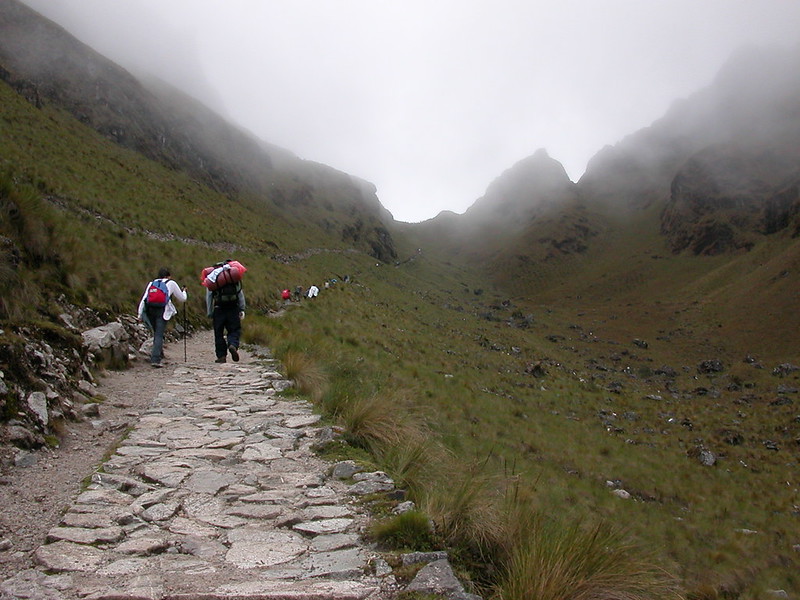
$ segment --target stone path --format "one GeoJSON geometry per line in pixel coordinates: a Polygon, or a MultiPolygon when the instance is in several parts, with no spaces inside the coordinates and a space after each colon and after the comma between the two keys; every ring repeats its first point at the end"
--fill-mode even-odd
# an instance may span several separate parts
{"type": "Polygon", "coordinates": [[[34,556],[42,568],[25,571],[0,584],[0,598],[119,600],[323,600],[375,600],[389,596],[373,569],[372,555],[359,538],[368,517],[361,511],[347,483],[330,476],[331,465],[318,459],[311,449],[320,428],[308,402],[277,395],[289,385],[267,360],[217,365],[187,363],[170,367],[172,376],[113,454],[92,477],[34,556]]]}

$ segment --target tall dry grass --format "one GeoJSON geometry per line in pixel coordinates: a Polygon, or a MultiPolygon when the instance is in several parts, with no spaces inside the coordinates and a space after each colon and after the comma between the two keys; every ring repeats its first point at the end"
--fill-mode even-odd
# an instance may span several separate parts
{"type": "Polygon", "coordinates": [[[512,552],[495,596],[499,600],[664,600],[681,598],[679,587],[675,579],[665,570],[658,566],[655,558],[628,540],[617,530],[605,524],[563,523],[533,515],[527,521],[528,533],[512,552]]]}
{"type": "Polygon", "coordinates": [[[434,481],[429,484],[421,500],[424,509],[434,522],[438,533],[449,545],[467,550],[472,555],[480,556],[489,562],[495,562],[498,548],[502,547],[503,527],[501,506],[496,491],[499,487],[498,478],[493,474],[486,472],[484,464],[466,465],[451,457],[450,460],[440,463],[434,481]]]}
{"type": "Polygon", "coordinates": [[[315,402],[320,401],[325,394],[329,383],[329,379],[324,369],[317,360],[305,353],[293,350],[289,350],[280,357],[288,379],[293,380],[299,392],[308,396],[315,402]]]}

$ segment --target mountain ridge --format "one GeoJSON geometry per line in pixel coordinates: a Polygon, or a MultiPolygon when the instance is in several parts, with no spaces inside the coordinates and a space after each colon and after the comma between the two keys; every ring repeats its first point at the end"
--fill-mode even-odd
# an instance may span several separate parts
{"type": "MultiPolygon", "coordinates": [[[[246,265],[247,314],[242,339],[251,348],[269,347],[303,394],[355,441],[354,457],[398,475],[438,533],[454,544],[465,568],[496,594],[510,554],[527,549],[535,531],[502,526],[520,525],[519,515],[539,515],[557,531],[575,531],[575,523],[623,525],[653,554],[660,573],[674,572],[688,598],[767,596],[766,590],[797,591],[797,490],[794,481],[800,425],[796,410],[800,376],[796,331],[800,326],[797,176],[793,172],[796,100],[787,90],[776,116],[752,114],[750,127],[764,121],[776,136],[733,140],[722,137],[712,88],[677,105],[668,119],[630,135],[596,160],[590,178],[571,183],[559,163],[542,152],[516,163],[487,186],[485,198],[470,215],[446,214],[420,225],[392,222],[370,183],[277,151],[262,172],[253,172],[254,157],[238,162],[223,138],[210,175],[195,176],[208,144],[221,134],[196,130],[205,112],[184,95],[137,87],[168,113],[174,141],[190,140],[186,154],[171,162],[159,154],[158,138],[144,137],[149,156],[117,142],[90,109],[122,118],[103,102],[117,95],[77,97],[83,112],[41,90],[71,90],[70,80],[42,82],[16,74],[0,52],[0,216],[0,438],[31,448],[60,443],[80,409],[94,408],[84,394],[109,363],[88,353],[81,333],[101,324],[129,333],[119,360],[137,356],[147,333],[133,315],[144,284],[165,264],[190,293],[179,320],[184,331],[209,328],[198,269],[232,255],[246,265]],[[283,301],[279,293],[315,283],[320,296],[283,301]],[[671,239],[690,241],[674,252],[671,239]],[[54,420],[42,423],[43,405],[54,420]]],[[[263,143],[240,131],[228,134],[249,149],[263,143]]],[[[0,0],[0,13],[14,4],[0,0]]]]}
{"type": "Polygon", "coordinates": [[[75,39],[64,30],[15,0],[4,0],[0,13],[0,31],[4,40],[0,47],[0,75],[17,89],[27,90],[35,104],[50,102],[62,107],[115,143],[137,151],[172,168],[183,169],[215,189],[231,196],[247,194],[268,202],[285,217],[310,221],[323,230],[337,228],[344,239],[373,253],[381,260],[392,260],[395,256],[390,234],[384,222],[388,214],[380,205],[372,186],[325,165],[301,160],[287,150],[280,149],[225,121],[196,100],[162,83],[146,89],[138,79],[75,39]],[[327,206],[339,206],[336,223],[317,216],[327,206]]]}

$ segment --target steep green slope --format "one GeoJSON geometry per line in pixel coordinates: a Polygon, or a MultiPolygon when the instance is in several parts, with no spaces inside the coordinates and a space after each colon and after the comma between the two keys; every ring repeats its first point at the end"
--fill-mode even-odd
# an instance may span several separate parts
{"type": "MultiPolygon", "coordinates": [[[[46,97],[38,102],[11,76],[0,82],[0,168],[9,172],[0,185],[3,344],[24,344],[24,335],[53,333],[63,306],[71,303],[109,318],[133,311],[144,284],[163,263],[190,290],[189,318],[195,326],[206,323],[197,274],[202,266],[231,255],[248,265],[246,337],[251,344],[269,344],[328,419],[344,425],[352,454],[391,473],[435,521],[437,540],[452,543],[454,556],[481,584],[498,585],[511,567],[508,555],[525,545],[529,515],[535,512],[562,530],[603,522],[625,531],[679,580],[690,598],[763,597],[770,590],[800,591],[797,575],[798,464],[797,373],[785,365],[798,363],[796,294],[798,245],[788,232],[762,236],[749,252],[708,256],[671,253],[660,229],[668,191],[652,184],[651,194],[624,196],[630,191],[622,181],[597,203],[568,186],[559,203],[528,207],[513,202],[514,231],[477,221],[465,232],[443,218],[423,226],[395,225],[388,243],[372,246],[380,214],[368,185],[277,153],[263,174],[233,160],[231,173],[217,163],[205,174],[184,167],[198,157],[196,148],[172,162],[149,146],[140,152],[46,97]],[[278,289],[314,283],[324,288],[319,298],[276,310],[278,289]],[[397,249],[397,261],[375,260],[390,247],[397,249]],[[622,211],[613,198],[635,201],[622,211]],[[340,281],[327,290],[321,282],[333,277],[340,281]],[[274,182],[281,193],[264,192],[274,182]]],[[[670,181],[673,163],[654,176],[647,183],[670,181]]],[[[640,597],[672,597],[647,590],[640,597]]]]}
{"type": "MultiPolygon", "coordinates": [[[[394,406],[410,414],[423,414],[438,439],[465,464],[482,464],[485,474],[513,475],[534,506],[551,517],[566,521],[602,519],[623,527],[649,548],[658,550],[663,565],[673,561],[686,586],[696,594],[702,589],[756,590],[797,587],[793,576],[797,486],[792,484],[798,427],[791,402],[777,402],[796,381],[771,375],[776,363],[764,361],[764,368],[728,358],[709,329],[695,329],[704,308],[638,307],[634,310],[658,312],[665,319],[661,335],[625,318],[627,308],[564,303],[534,306],[502,295],[469,272],[439,264],[423,255],[392,269],[353,259],[354,283],[325,291],[316,301],[291,308],[284,318],[268,325],[270,341],[280,356],[300,351],[326,367],[333,383],[319,401],[336,415],[348,412],[341,405],[389,399],[383,406],[394,406]],[[705,372],[702,362],[720,358],[723,370],[705,372]],[[704,466],[699,460],[706,453],[715,457],[716,466],[704,466]],[[633,497],[628,502],[611,493],[622,488],[633,497]]],[[[410,480],[424,479],[416,499],[425,504],[451,492],[458,479],[445,465],[425,464],[410,480]]],[[[390,461],[385,467],[396,474],[410,470],[390,461]]]]}
{"type": "Polygon", "coordinates": [[[365,250],[381,260],[391,260],[394,256],[391,239],[384,222],[391,220],[378,202],[373,185],[327,166],[300,159],[291,153],[266,143],[226,121],[195,100],[161,82],[147,81],[148,85],[78,41],[61,28],[15,0],[0,2],[0,78],[36,107],[62,110],[118,146],[133,151],[171,170],[183,172],[187,178],[201,183],[237,203],[252,202],[263,204],[274,216],[278,227],[287,221],[317,234],[318,238],[340,241],[365,250]]]}

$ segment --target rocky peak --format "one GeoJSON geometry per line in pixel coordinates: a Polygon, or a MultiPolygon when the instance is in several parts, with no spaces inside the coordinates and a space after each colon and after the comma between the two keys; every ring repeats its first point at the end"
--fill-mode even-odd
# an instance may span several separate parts
{"type": "Polygon", "coordinates": [[[485,194],[466,211],[465,216],[472,221],[508,221],[513,224],[520,219],[527,220],[536,210],[552,203],[574,195],[575,185],[569,178],[562,164],[549,156],[545,149],[539,149],[533,155],[521,160],[503,173],[489,185],[485,194]]]}

